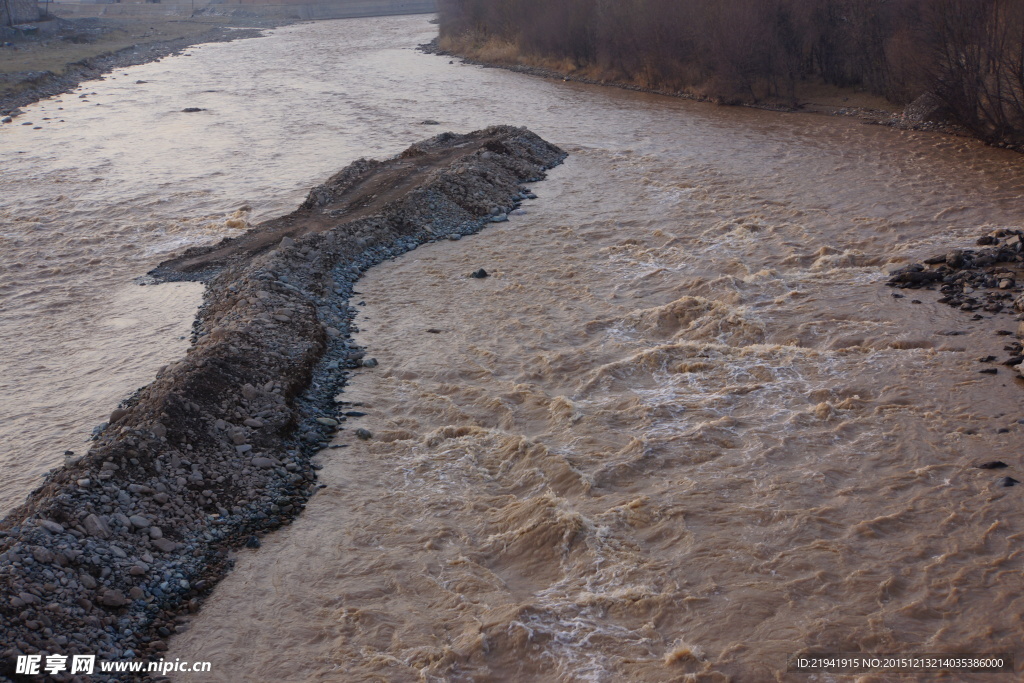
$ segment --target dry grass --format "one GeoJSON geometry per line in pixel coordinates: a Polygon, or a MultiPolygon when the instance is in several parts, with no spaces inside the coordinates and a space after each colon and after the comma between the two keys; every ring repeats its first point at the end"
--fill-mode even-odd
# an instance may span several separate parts
{"type": "Polygon", "coordinates": [[[512,65],[525,63],[516,44],[512,42],[495,38],[486,38],[476,37],[469,34],[465,34],[458,36],[444,36],[439,39],[439,47],[443,50],[459,54],[474,60],[503,65],[512,65]]]}
{"type": "Polygon", "coordinates": [[[558,72],[590,77],[588,73],[577,67],[570,59],[558,59],[523,53],[517,43],[495,37],[482,37],[467,33],[459,36],[443,36],[439,38],[439,47],[443,50],[477,61],[504,66],[519,65],[543,68],[558,72]]]}
{"type": "Polygon", "coordinates": [[[881,96],[872,94],[861,88],[844,88],[824,83],[817,79],[800,82],[797,86],[797,99],[808,108],[822,107],[826,109],[841,108],[860,108],[896,112],[903,108],[881,96]]]}

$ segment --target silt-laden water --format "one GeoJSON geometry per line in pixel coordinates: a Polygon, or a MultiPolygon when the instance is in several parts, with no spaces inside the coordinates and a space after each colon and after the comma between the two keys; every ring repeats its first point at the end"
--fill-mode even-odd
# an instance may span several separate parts
{"type": "Polygon", "coordinates": [[[979,375],[978,356],[1005,355],[997,330],[1017,325],[1010,317],[972,322],[925,291],[897,300],[883,284],[893,266],[972,242],[985,228],[1020,227],[1021,157],[965,140],[863,125],[857,121],[729,108],[556,82],[458,64],[412,50],[435,31],[423,16],[299,24],[258,40],[210,46],[86,86],[95,109],[75,98],[35,105],[27,116],[41,118],[63,105],[64,129],[2,128],[5,148],[23,151],[3,178],[6,265],[0,334],[10,354],[3,387],[8,505],[135,386],[181,352],[198,289],[138,288],[131,280],[172,252],[293,208],[307,188],[359,156],[388,156],[437,131],[424,118],[461,132],[497,123],[524,125],[571,153],[518,216],[461,241],[429,245],[372,270],[359,285],[361,341],[380,366],[361,371],[342,397],[364,411],[321,457],[323,489],[294,524],[246,552],[168,655],[213,662],[212,680],[573,681],[775,680],[785,678],[788,657],[799,652],[1018,652],[1023,611],[1018,488],[998,487],[999,476],[1019,474],[1021,383],[1009,373],[979,375]],[[992,459],[1011,465],[999,474],[974,467],[992,459]],[[368,442],[349,437],[356,425],[374,433],[368,442]],[[482,266],[490,278],[465,277],[482,266]]]}

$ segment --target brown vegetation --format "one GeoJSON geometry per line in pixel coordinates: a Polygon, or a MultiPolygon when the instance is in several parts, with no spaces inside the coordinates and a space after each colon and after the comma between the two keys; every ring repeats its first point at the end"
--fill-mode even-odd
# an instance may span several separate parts
{"type": "Polygon", "coordinates": [[[489,53],[504,63],[518,59],[656,89],[688,92],[726,102],[758,102],[770,99],[796,105],[799,87],[808,82],[865,89],[901,105],[931,91],[952,119],[986,140],[1024,143],[1024,3],[1014,0],[615,0],[441,0],[441,47],[456,51],[474,48],[478,59],[489,53]]]}

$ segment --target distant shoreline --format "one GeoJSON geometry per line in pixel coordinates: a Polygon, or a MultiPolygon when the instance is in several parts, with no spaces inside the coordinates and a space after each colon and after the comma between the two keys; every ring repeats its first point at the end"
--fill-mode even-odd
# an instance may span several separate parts
{"type": "MultiPolygon", "coordinates": [[[[757,102],[749,101],[723,102],[711,97],[684,91],[670,91],[645,87],[629,82],[613,80],[600,80],[535,64],[529,64],[529,60],[521,58],[524,63],[504,63],[480,59],[463,51],[441,49],[438,37],[427,43],[419,46],[420,51],[433,55],[457,58],[465,63],[490,68],[497,68],[538,77],[608,87],[726,106],[736,106],[788,113],[813,114],[837,117],[857,118],[865,124],[886,126],[897,129],[939,133],[959,137],[978,138],[965,129],[954,124],[930,120],[919,104],[913,103],[903,108],[881,109],[863,105],[857,101],[857,92],[851,91],[849,104],[830,104],[807,101],[799,103],[796,107],[773,102],[757,102]]],[[[995,146],[1023,153],[1024,149],[1005,144],[995,146]]]]}
{"type": "MultiPolygon", "coordinates": [[[[203,43],[226,42],[242,39],[262,37],[265,29],[274,28],[290,22],[282,21],[264,21],[260,27],[233,28],[217,24],[209,24],[209,29],[189,36],[149,42],[142,42],[111,52],[100,53],[65,65],[63,73],[56,73],[52,71],[27,71],[0,73],[0,84],[15,88],[24,87],[16,92],[5,92],[0,95],[0,116],[15,118],[21,113],[20,109],[46,98],[71,92],[83,82],[99,78],[118,69],[157,61],[166,57],[179,54],[190,47],[203,43]]],[[[90,22],[58,19],[61,32],[73,33],[77,27],[90,27],[90,22]]],[[[34,44],[45,46],[42,40],[35,40],[34,44]]],[[[60,42],[60,37],[53,37],[52,42],[60,42]]]]}

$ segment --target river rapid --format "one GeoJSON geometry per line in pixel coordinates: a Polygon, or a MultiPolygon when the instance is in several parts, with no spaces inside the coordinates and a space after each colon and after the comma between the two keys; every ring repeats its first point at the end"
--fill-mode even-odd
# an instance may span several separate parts
{"type": "Polygon", "coordinates": [[[39,105],[0,130],[4,172],[0,177],[0,340],[5,350],[0,383],[0,502],[8,511],[99,424],[121,399],[182,353],[202,288],[192,283],[140,287],[134,279],[186,246],[207,243],[294,208],[311,187],[359,156],[386,157],[440,130],[468,131],[499,123],[523,125],[571,153],[511,220],[459,241],[428,245],[370,271],[358,285],[360,340],[380,365],[359,372],[341,398],[368,415],[348,422],[373,432],[364,442],[345,429],[321,456],[323,487],[296,522],[237,555],[237,566],[169,649],[169,658],[212,661],[213,673],[179,680],[258,681],[639,681],[784,679],[789,655],[806,652],[1021,653],[1021,489],[997,486],[1000,475],[1020,475],[1021,383],[1007,370],[979,375],[978,356],[1001,354],[1010,317],[973,320],[924,291],[897,300],[884,285],[888,269],[975,240],[985,229],[1021,226],[1022,157],[968,140],[868,126],[853,120],[739,109],[534,78],[415,52],[436,32],[427,15],[323,22],[285,27],[265,38],[195,47],[186,55],[128,69],[39,105]],[[992,459],[1011,464],[1000,474],[975,468],[992,459]]]}

